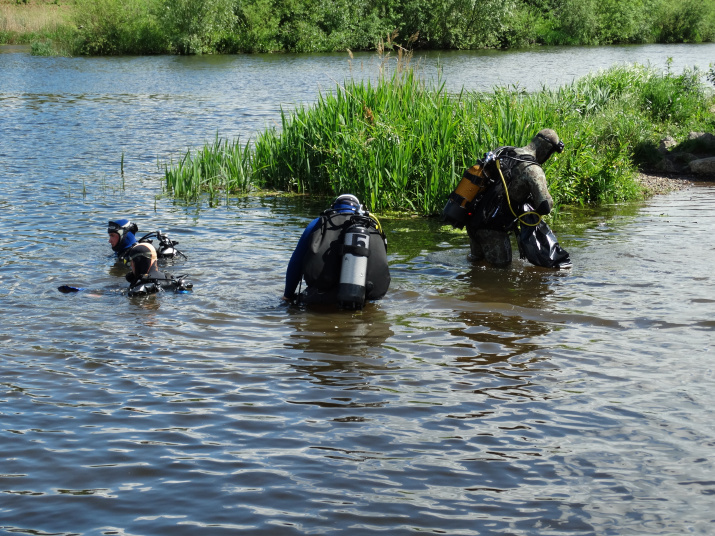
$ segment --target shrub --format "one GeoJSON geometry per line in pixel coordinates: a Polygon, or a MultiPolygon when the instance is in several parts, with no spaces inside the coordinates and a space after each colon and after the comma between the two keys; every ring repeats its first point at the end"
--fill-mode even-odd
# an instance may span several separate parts
{"type": "Polygon", "coordinates": [[[136,53],[158,53],[166,51],[166,37],[158,25],[153,11],[154,5],[150,0],[76,0],[75,21],[77,29],[75,37],[67,37],[75,54],[104,55],[136,53]]]}
{"type": "Polygon", "coordinates": [[[162,27],[168,38],[171,50],[180,54],[199,54],[213,52],[224,34],[233,28],[236,20],[233,10],[232,0],[162,0],[159,6],[158,18],[162,27]]]}
{"type": "MultiPolygon", "coordinates": [[[[227,145],[221,149],[224,169],[241,169],[241,185],[327,196],[350,190],[364,200],[372,210],[409,212],[427,215],[438,213],[464,171],[489,150],[501,145],[525,146],[540,128],[553,127],[566,143],[566,151],[551,158],[544,167],[556,204],[595,204],[636,198],[640,191],[635,181],[636,164],[645,164],[655,160],[654,147],[661,133],[713,124],[714,120],[707,111],[712,99],[706,98],[696,71],[686,69],[680,76],[642,66],[620,66],[588,76],[555,91],[544,89],[534,93],[502,87],[488,93],[465,92],[449,96],[440,82],[425,83],[410,70],[398,66],[390,75],[382,74],[377,83],[348,81],[330,93],[320,95],[316,105],[281,114],[281,127],[262,132],[251,149],[227,145]]],[[[213,171],[207,175],[195,160],[179,166],[179,170],[193,166],[193,184],[213,184],[213,171]]],[[[201,161],[218,160],[209,148],[201,161]]],[[[181,173],[167,168],[168,183],[181,173]]],[[[222,188],[233,188],[229,179],[222,188]]]]}

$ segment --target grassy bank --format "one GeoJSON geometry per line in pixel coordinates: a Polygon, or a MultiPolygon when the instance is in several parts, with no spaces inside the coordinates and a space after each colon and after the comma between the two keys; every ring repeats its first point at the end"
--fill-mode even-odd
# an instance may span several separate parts
{"type": "Polygon", "coordinates": [[[57,41],[58,43],[62,40],[61,36],[72,31],[74,10],[73,6],[42,0],[38,0],[19,3],[15,0],[0,0],[0,43],[7,44],[29,44],[33,43],[57,41]]]}
{"type": "Polygon", "coordinates": [[[544,166],[556,204],[591,204],[632,199],[642,195],[634,176],[639,166],[656,166],[660,157],[656,145],[666,134],[682,140],[689,131],[713,131],[715,118],[708,110],[714,104],[697,71],[687,70],[678,74],[635,65],[615,67],[586,77],[562,88],[529,93],[502,88],[490,93],[447,94],[443,85],[422,83],[410,68],[382,77],[378,83],[349,82],[320,97],[316,105],[282,114],[282,128],[263,131],[252,144],[220,141],[165,167],[167,187],[173,194],[190,200],[209,190],[214,196],[245,192],[252,188],[325,195],[352,191],[376,211],[405,211],[425,215],[438,213],[466,168],[490,149],[502,145],[524,146],[540,128],[555,128],[566,144],[566,150],[544,166]]]}
{"type": "Polygon", "coordinates": [[[625,43],[651,43],[706,42],[715,40],[715,0],[629,0],[389,0],[334,0],[327,2],[303,0],[0,0],[0,43],[43,43],[35,48],[37,53],[58,53],[74,55],[271,52],[319,52],[353,50],[373,50],[388,36],[402,44],[411,39],[414,49],[469,49],[525,47],[537,45],[591,45],[625,43]]]}

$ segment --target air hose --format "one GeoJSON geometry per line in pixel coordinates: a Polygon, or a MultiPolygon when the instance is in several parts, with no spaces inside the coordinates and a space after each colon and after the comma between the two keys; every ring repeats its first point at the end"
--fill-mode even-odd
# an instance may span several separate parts
{"type": "Polygon", "coordinates": [[[538,212],[534,211],[528,211],[518,216],[512,207],[509,196],[508,189],[505,179],[501,171],[500,166],[499,159],[496,159],[496,166],[504,186],[507,202],[510,210],[514,216],[518,221],[524,225],[537,227],[541,223],[542,217],[538,212]],[[522,218],[528,215],[535,215],[537,218],[537,222],[532,224],[524,221],[522,218]]]}

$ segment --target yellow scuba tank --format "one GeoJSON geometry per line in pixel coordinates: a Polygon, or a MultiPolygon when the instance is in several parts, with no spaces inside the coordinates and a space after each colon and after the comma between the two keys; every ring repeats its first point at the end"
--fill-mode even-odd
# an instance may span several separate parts
{"type": "Polygon", "coordinates": [[[491,161],[489,152],[483,161],[478,161],[478,163],[465,171],[461,180],[457,187],[450,195],[442,213],[442,219],[456,228],[462,229],[466,224],[469,213],[470,206],[477,196],[483,192],[491,182],[485,171],[485,167],[487,162],[491,161]]]}

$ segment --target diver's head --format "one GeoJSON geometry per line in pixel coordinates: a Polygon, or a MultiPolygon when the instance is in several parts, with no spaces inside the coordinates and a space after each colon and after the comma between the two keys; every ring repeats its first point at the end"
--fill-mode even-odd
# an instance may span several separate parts
{"type": "Polygon", "coordinates": [[[156,270],[157,254],[155,249],[150,243],[139,243],[131,248],[128,255],[131,265],[132,272],[139,277],[148,274],[152,271],[156,270]]]}
{"type": "Polygon", "coordinates": [[[341,212],[348,212],[361,213],[363,209],[357,197],[351,194],[342,194],[333,201],[331,209],[341,212]]]}
{"type": "Polygon", "coordinates": [[[134,234],[139,230],[136,224],[126,219],[120,219],[113,221],[108,221],[108,228],[109,242],[114,251],[120,251],[132,246],[136,241],[134,234]]]}
{"type": "Polygon", "coordinates": [[[541,129],[532,139],[527,147],[534,155],[538,163],[542,164],[547,161],[554,152],[561,153],[564,149],[564,145],[554,130],[550,129],[541,129]]]}

